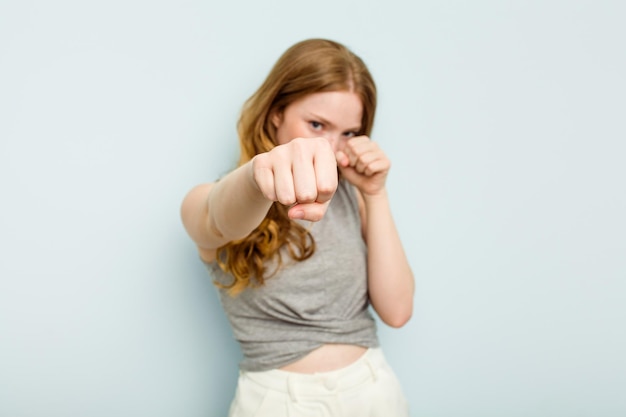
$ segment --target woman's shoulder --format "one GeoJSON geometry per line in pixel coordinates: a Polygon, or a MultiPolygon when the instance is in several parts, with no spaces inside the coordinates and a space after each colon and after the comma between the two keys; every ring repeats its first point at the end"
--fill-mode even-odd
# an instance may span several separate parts
{"type": "Polygon", "coordinates": [[[211,264],[215,262],[217,258],[217,250],[215,249],[209,249],[198,247],[197,247],[200,259],[206,264],[211,264]]]}

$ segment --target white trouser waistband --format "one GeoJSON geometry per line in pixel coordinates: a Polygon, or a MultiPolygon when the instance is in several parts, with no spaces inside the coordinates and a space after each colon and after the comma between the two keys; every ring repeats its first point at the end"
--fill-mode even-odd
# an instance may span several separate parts
{"type": "Polygon", "coordinates": [[[368,381],[377,380],[377,370],[387,364],[381,348],[370,348],[356,361],[348,366],[334,371],[311,374],[304,374],[279,370],[274,370],[259,372],[242,372],[242,376],[268,389],[286,393],[295,401],[299,398],[314,397],[337,394],[337,393],[355,388],[368,381]]]}

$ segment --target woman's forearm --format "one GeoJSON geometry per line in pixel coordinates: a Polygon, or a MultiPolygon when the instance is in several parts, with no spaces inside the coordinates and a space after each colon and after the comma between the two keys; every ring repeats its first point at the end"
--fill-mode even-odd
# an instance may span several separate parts
{"type": "Polygon", "coordinates": [[[263,220],[271,206],[272,202],[264,197],[255,184],[252,173],[251,161],[230,173],[215,183],[200,185],[191,190],[185,198],[181,211],[183,222],[189,234],[200,248],[209,250],[217,248],[231,241],[243,238],[253,231],[263,220]]]}
{"type": "Polygon", "coordinates": [[[366,237],[368,248],[368,279],[370,298],[373,307],[384,322],[393,327],[402,327],[411,317],[413,308],[414,278],[393,219],[386,191],[374,196],[364,195],[367,222],[366,237]]]}

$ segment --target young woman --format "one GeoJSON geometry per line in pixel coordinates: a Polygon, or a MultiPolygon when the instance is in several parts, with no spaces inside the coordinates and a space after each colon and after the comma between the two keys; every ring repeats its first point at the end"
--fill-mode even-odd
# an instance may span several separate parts
{"type": "Polygon", "coordinates": [[[181,209],[184,226],[216,281],[224,309],[244,353],[236,396],[231,406],[230,417],[265,416],[369,416],[408,417],[407,405],[397,380],[379,348],[375,323],[367,307],[371,305],[383,322],[395,328],[406,324],[412,313],[414,279],[393,221],[385,185],[390,163],[383,151],[369,137],[373,124],[376,102],[375,83],[362,60],[342,45],[329,40],[313,39],[297,43],[283,54],[257,92],[246,102],[238,124],[241,152],[239,167],[216,182],[200,185],[188,192],[181,209]]]}

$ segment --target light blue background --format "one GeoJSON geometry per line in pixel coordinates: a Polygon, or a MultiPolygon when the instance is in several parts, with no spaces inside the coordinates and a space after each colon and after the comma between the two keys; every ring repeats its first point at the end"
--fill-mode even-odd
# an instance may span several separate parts
{"type": "Polygon", "coordinates": [[[394,163],[388,182],[394,211],[417,281],[415,317],[402,330],[380,329],[382,343],[410,398],[413,416],[449,417],[626,416],[626,167],[626,105],[625,6],[620,1],[329,1],[180,1],[114,0],[105,2],[1,0],[0,13],[0,417],[137,417],[224,416],[234,390],[239,354],[210,281],[179,221],[179,203],[189,188],[229,171],[237,157],[235,124],[241,104],[261,82],[278,56],[294,42],[310,37],[328,37],[345,43],[366,60],[380,88],[380,104],[374,135],[394,163]]]}

